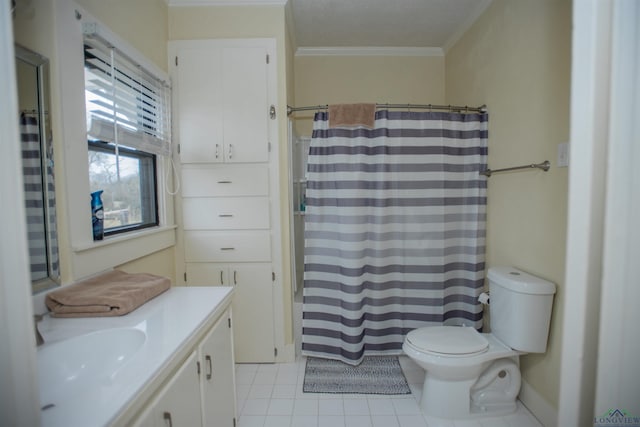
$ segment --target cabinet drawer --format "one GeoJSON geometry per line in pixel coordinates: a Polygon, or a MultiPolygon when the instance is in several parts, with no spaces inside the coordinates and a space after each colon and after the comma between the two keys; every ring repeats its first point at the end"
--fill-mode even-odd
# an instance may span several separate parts
{"type": "Polygon", "coordinates": [[[270,228],[269,211],[269,201],[267,197],[225,198],[189,198],[183,199],[183,221],[185,230],[266,229],[270,228]]]}
{"type": "Polygon", "coordinates": [[[183,166],[182,173],[182,197],[253,196],[267,196],[269,187],[268,165],[261,164],[259,165],[215,165],[206,167],[202,166],[183,166]]]}
{"type": "Polygon", "coordinates": [[[259,231],[241,231],[232,232],[210,231],[184,231],[185,258],[185,262],[198,262],[271,261],[271,249],[270,234],[269,230],[259,231]]]}

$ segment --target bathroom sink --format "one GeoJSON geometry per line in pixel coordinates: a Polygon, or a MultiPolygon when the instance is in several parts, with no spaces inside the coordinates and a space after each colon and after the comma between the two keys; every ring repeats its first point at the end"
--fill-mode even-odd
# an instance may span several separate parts
{"type": "Polygon", "coordinates": [[[43,408],[55,406],[57,400],[66,399],[84,390],[98,388],[102,385],[108,385],[113,379],[121,368],[138,352],[145,342],[146,335],[143,331],[133,328],[115,328],[94,332],[41,346],[37,351],[38,373],[41,403],[43,408]]]}

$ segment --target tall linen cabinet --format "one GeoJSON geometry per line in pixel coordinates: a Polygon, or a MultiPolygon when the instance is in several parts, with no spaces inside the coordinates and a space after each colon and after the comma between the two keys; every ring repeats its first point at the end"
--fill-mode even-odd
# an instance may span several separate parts
{"type": "Polygon", "coordinates": [[[179,224],[177,251],[179,281],[188,286],[233,286],[235,290],[232,306],[233,313],[234,349],[236,362],[259,363],[275,361],[281,341],[277,338],[281,323],[281,245],[280,229],[277,108],[276,47],[275,39],[217,39],[170,41],[169,57],[173,88],[173,139],[177,144],[180,187],[176,214],[179,224]]]}

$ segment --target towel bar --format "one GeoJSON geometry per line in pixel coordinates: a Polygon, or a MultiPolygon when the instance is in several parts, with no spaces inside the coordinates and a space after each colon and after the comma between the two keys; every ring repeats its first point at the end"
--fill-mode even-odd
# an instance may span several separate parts
{"type": "Polygon", "coordinates": [[[498,169],[494,170],[490,169],[486,169],[485,171],[478,172],[482,175],[489,177],[494,173],[501,172],[525,169],[535,168],[540,169],[546,172],[550,169],[550,163],[547,159],[544,162],[536,164],[532,164],[513,167],[498,169]]]}

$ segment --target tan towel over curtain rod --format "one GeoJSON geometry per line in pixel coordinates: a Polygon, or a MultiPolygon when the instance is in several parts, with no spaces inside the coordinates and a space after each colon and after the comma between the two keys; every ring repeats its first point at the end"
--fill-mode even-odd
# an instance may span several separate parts
{"type": "Polygon", "coordinates": [[[124,315],[134,310],[146,302],[169,289],[171,284],[167,278],[146,273],[129,274],[118,270],[114,270],[73,284],[47,294],[45,301],[46,305],[52,313],[52,317],[103,317],[124,315]]]}
{"type": "Polygon", "coordinates": [[[376,103],[358,103],[356,104],[334,104],[328,106],[329,120],[329,128],[344,127],[354,127],[361,126],[373,129],[375,124],[375,119],[376,103]]]}

